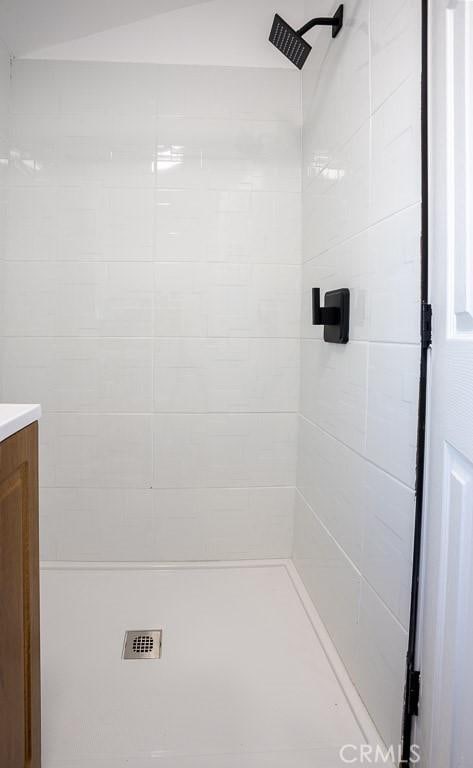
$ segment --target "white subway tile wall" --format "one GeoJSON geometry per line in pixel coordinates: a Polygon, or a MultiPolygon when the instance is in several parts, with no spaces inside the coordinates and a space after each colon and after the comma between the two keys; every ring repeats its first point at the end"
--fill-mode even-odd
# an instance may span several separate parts
{"type": "MultiPolygon", "coordinates": [[[[8,173],[9,150],[10,146],[9,128],[10,124],[9,117],[10,91],[10,54],[0,39],[0,285],[4,279],[6,242],[6,214],[7,208],[6,204],[8,173]]],[[[0,366],[1,364],[1,349],[4,330],[5,314],[0,302],[0,366]]],[[[0,401],[2,398],[2,384],[0,375],[0,401]]]]}
{"type": "Polygon", "coordinates": [[[300,161],[300,74],[285,70],[58,62],[17,60],[13,68],[9,189],[5,207],[6,225],[4,273],[0,290],[3,330],[1,380],[3,399],[41,402],[45,413],[41,426],[41,544],[44,559],[99,560],[181,560],[280,557],[291,555],[295,487],[300,353],[301,172],[300,161]]]}
{"type": "Polygon", "coordinates": [[[42,535],[48,542],[48,555],[51,559],[74,560],[77,556],[77,536],[81,539],[82,558],[91,561],[175,561],[177,556],[183,560],[214,560],[217,552],[222,560],[273,558],[275,552],[286,552],[293,530],[292,515],[288,514],[294,503],[295,488],[227,488],[151,489],[51,488],[41,489],[42,518],[42,535]],[[84,538],[84,528],[94,531],[94,535],[84,538]]]}
{"type": "MultiPolygon", "coordinates": [[[[404,670],[409,612],[414,515],[415,454],[419,368],[420,232],[421,171],[420,166],[420,3],[413,0],[394,3],[383,0],[349,0],[345,4],[345,26],[334,43],[323,34],[313,36],[314,49],[303,71],[303,228],[301,389],[296,516],[293,557],[346,666],[387,744],[399,744],[404,670]],[[346,347],[323,344],[321,328],[311,326],[311,287],[327,290],[346,286],[351,292],[351,343],[346,347]]],[[[306,1],[306,18],[318,15],[319,3],[306,1]]]]}

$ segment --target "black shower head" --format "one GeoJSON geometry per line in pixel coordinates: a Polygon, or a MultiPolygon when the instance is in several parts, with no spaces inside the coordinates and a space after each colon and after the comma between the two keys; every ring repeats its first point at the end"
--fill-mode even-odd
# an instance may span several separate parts
{"type": "Polygon", "coordinates": [[[343,24],[343,5],[340,5],[333,17],[326,17],[313,19],[296,31],[276,13],[275,15],[269,38],[270,42],[288,58],[294,65],[301,70],[312,48],[312,46],[303,39],[303,35],[315,26],[322,25],[332,27],[332,37],[335,38],[338,34],[343,24]]]}
{"type": "Polygon", "coordinates": [[[308,43],[288,24],[276,13],[269,38],[270,42],[288,58],[294,65],[301,70],[313,46],[308,43]]]}

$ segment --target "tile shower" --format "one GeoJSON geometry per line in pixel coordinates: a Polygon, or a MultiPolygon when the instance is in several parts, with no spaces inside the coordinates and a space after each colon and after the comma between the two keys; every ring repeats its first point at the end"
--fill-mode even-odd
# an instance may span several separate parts
{"type": "Polygon", "coordinates": [[[95,559],[176,560],[288,556],[290,552],[295,480],[299,361],[300,277],[300,128],[298,74],[284,71],[19,61],[14,66],[11,139],[18,152],[11,171],[4,299],[5,321],[4,396],[28,400],[34,395],[43,404],[42,441],[43,558],[48,559],[95,559]]]}
{"type": "MultiPolygon", "coordinates": [[[[72,583],[88,562],[90,583],[101,563],[182,563],[184,569],[197,562],[212,564],[247,561],[265,569],[287,561],[307,590],[351,680],[386,744],[399,742],[408,618],[413,521],[419,347],[418,332],[420,265],[420,6],[408,0],[395,9],[385,0],[346,3],[346,27],[335,45],[321,33],[302,75],[290,69],[14,60],[10,85],[8,55],[1,59],[2,92],[9,90],[9,110],[1,113],[2,174],[0,393],[2,401],[41,402],[41,545],[47,580],[60,573],[72,583]],[[350,344],[328,345],[311,322],[311,288],[351,290],[350,344]],[[78,571],[59,571],[67,563],[81,563],[78,571]]],[[[251,582],[250,570],[242,570],[242,588],[263,592],[262,581],[251,582]]],[[[228,587],[238,606],[243,599],[227,573],[228,587]]],[[[268,611],[296,610],[275,598],[268,611]]],[[[48,589],[59,604],[66,598],[56,583],[48,589]]],[[[319,2],[305,2],[305,16],[316,16],[319,2]]],[[[75,585],[77,602],[86,610],[83,586],[75,585]]],[[[213,765],[182,760],[162,767],[213,765]]],[[[237,766],[279,766],[277,760],[237,766]]],[[[300,754],[293,766],[307,766],[300,754]]],[[[178,589],[194,592],[184,580],[178,589]]]]}

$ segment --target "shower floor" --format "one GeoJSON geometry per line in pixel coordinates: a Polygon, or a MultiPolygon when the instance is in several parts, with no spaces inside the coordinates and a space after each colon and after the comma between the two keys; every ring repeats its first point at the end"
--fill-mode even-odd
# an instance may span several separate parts
{"type": "Polygon", "coordinates": [[[284,561],[251,563],[155,566],[45,565],[42,574],[43,768],[339,768],[345,764],[338,754],[342,744],[361,744],[367,740],[337,679],[317,635],[291,564],[284,561]],[[161,660],[123,661],[121,657],[124,634],[127,629],[163,629],[163,644],[161,660]]]}

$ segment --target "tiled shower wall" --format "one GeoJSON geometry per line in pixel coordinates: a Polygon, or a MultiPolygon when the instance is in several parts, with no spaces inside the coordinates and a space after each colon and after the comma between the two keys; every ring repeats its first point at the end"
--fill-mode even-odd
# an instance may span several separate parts
{"type": "Polygon", "coordinates": [[[280,70],[16,61],[13,74],[12,149],[8,200],[5,274],[1,289],[5,335],[2,358],[3,398],[43,403],[41,430],[41,529],[43,559],[104,560],[176,560],[288,556],[291,550],[295,482],[300,318],[300,92],[297,72],[280,70]]]}
{"type": "MultiPolygon", "coordinates": [[[[351,676],[387,744],[399,745],[409,606],[413,536],[416,431],[419,364],[420,230],[420,5],[419,0],[348,0],[345,5],[346,26],[334,42],[322,30],[303,74],[303,275],[301,403],[294,560],[351,676]],[[311,288],[315,285],[324,290],[346,287],[351,291],[351,342],[346,346],[325,344],[321,329],[311,326],[311,288]]],[[[308,19],[321,9],[317,2],[307,2],[305,15],[308,19]]]]}
{"type": "MultiPolygon", "coordinates": [[[[9,112],[10,90],[10,73],[11,69],[9,52],[0,39],[0,284],[3,280],[5,250],[6,192],[8,169],[9,147],[9,112]]],[[[4,330],[2,320],[1,309],[0,310],[0,349],[4,330]]],[[[0,377],[0,402],[2,398],[1,377],[0,377]]]]}

